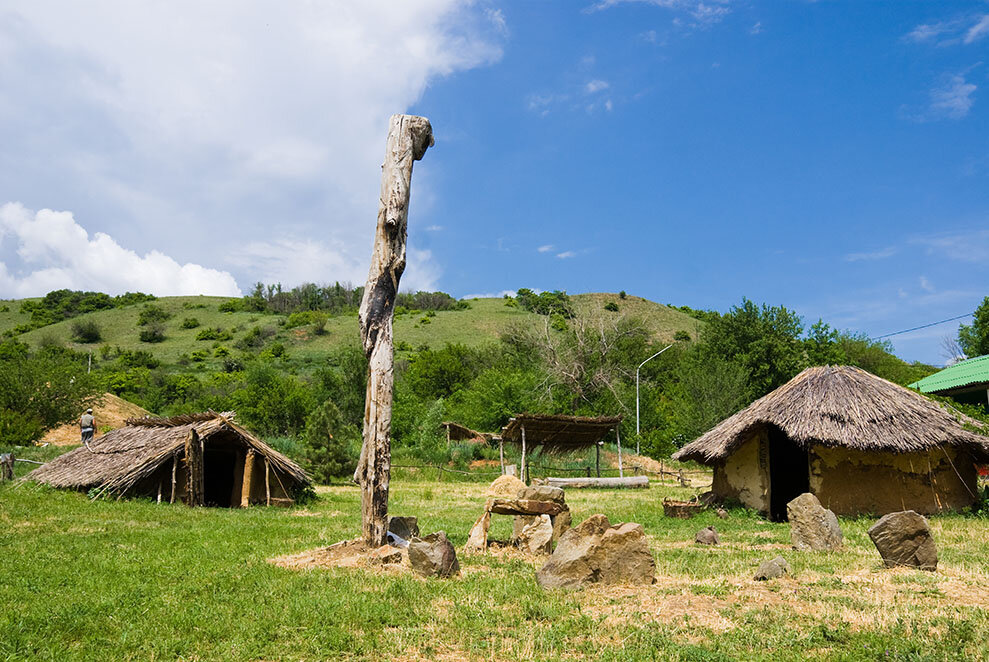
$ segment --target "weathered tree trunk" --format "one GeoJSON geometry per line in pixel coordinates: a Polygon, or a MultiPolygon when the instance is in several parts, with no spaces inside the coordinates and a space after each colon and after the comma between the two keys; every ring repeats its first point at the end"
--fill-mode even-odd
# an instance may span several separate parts
{"type": "Polygon", "coordinates": [[[185,457],[187,476],[187,502],[189,506],[204,506],[204,483],[203,452],[202,443],[194,428],[190,433],[185,444],[185,457]]]}
{"type": "Polygon", "coordinates": [[[362,488],[362,535],[368,545],[376,547],[386,543],[388,494],[390,471],[390,431],[394,376],[392,324],[395,301],[406,260],[407,218],[413,162],[421,159],[433,142],[432,129],[427,118],[405,115],[392,115],[383,166],[379,211],[372,259],[359,313],[361,337],[369,365],[361,456],[354,477],[362,488]]]}

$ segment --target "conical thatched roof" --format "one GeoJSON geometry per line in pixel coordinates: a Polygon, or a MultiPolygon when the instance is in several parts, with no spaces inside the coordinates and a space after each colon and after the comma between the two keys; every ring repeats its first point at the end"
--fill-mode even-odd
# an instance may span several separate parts
{"type": "Polygon", "coordinates": [[[127,420],[127,426],[108,433],[90,443],[60,456],[27,475],[25,479],[61,488],[87,489],[96,488],[104,492],[122,494],[143,478],[149,476],[178,453],[182,453],[190,431],[194,429],[207,447],[211,437],[218,435],[234,435],[257,453],[268,459],[273,470],[301,484],[308,485],[311,481],[302,468],[232,421],[232,413],[206,412],[169,418],[145,418],[127,420]]]}
{"type": "Polygon", "coordinates": [[[746,440],[750,431],[758,425],[776,425],[793,441],[804,447],[812,444],[866,451],[901,453],[922,451],[944,445],[967,447],[979,459],[989,459],[989,438],[966,429],[963,424],[976,422],[913,391],[851,366],[809,367],[787,383],[716,426],[674,454],[673,459],[712,463],[725,458],[746,440]]]}

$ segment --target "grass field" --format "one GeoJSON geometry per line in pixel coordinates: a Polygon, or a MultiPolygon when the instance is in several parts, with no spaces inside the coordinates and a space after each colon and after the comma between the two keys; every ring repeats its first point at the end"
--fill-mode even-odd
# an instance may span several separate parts
{"type": "MultiPolygon", "coordinates": [[[[173,315],[165,324],[166,339],[159,343],[140,342],[137,321],[143,304],[95,312],[34,330],[17,337],[35,346],[47,338],[82,351],[93,351],[97,360],[99,347],[104,344],[123,349],[149,351],[165,364],[174,364],[183,355],[189,355],[198,350],[212,350],[215,341],[196,341],[197,334],[208,326],[233,332],[233,339],[219,343],[232,350],[235,342],[255,326],[271,328],[276,334],[269,340],[282,342],[287,347],[289,357],[299,362],[317,359],[346,343],[357,343],[359,338],[356,314],[330,317],[323,335],[314,334],[310,326],[284,329],[285,316],[243,312],[219,312],[218,306],[228,299],[219,296],[163,297],[154,303],[173,315]],[[102,341],[86,345],[72,342],[72,324],[78,320],[95,320],[102,332],[102,341]],[[183,319],[195,317],[201,325],[190,329],[181,328],[183,319]]],[[[458,311],[438,311],[433,318],[423,314],[398,316],[395,321],[395,339],[415,349],[424,344],[436,349],[450,342],[474,346],[494,341],[511,322],[521,321],[531,324],[542,324],[546,318],[515,307],[507,307],[503,299],[476,299],[470,301],[471,309],[458,311]]],[[[700,322],[675,309],[636,297],[621,300],[614,294],[586,294],[573,297],[578,305],[590,312],[604,316],[632,315],[643,319],[658,340],[671,340],[676,331],[683,330],[696,337],[700,322]],[[621,305],[619,313],[604,311],[603,306],[611,300],[621,305]]],[[[28,316],[20,312],[20,301],[0,302],[0,311],[5,306],[10,310],[0,313],[0,333],[28,321],[28,316]]],[[[211,358],[199,364],[205,369],[216,369],[221,359],[211,358]]]]}
{"type": "MultiPolygon", "coordinates": [[[[403,573],[367,570],[286,570],[266,560],[354,537],[359,530],[359,493],[353,486],[322,487],[317,501],[295,509],[191,509],[142,501],[90,502],[85,495],[26,485],[0,488],[0,660],[317,660],[321,659],[484,660],[572,659],[621,660],[985,659],[989,653],[989,560],[985,552],[989,521],[958,515],[931,519],[942,559],[937,573],[884,569],[865,532],[872,519],[842,519],[847,547],[839,553],[799,553],[789,550],[788,526],[766,522],[754,513],[735,509],[725,521],[708,512],[686,522],[662,517],[662,497],[687,494],[682,488],[654,483],[652,489],[639,491],[571,491],[566,495],[576,521],[601,511],[613,521],[639,521],[647,532],[657,563],[657,584],[647,587],[593,587],[575,593],[545,593],[534,584],[534,561],[513,552],[461,558],[462,576],[451,580],[423,579],[403,573]],[[794,569],[793,577],[758,584],[750,579],[759,561],[782,553],[794,569]],[[694,545],[693,534],[705,525],[716,525],[724,543],[716,548],[694,545]]],[[[483,506],[485,482],[427,482],[398,474],[392,485],[391,512],[418,515],[424,533],[443,528],[458,547],[483,506]]],[[[495,516],[492,537],[507,536],[511,518],[495,516]]],[[[52,449],[27,449],[19,454],[50,457],[52,449]]]]}

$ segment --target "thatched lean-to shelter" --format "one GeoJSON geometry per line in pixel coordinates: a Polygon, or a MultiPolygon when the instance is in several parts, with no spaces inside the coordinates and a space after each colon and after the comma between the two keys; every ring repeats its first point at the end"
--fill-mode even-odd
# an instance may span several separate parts
{"type": "Polygon", "coordinates": [[[786,503],[805,491],[814,493],[824,506],[840,514],[872,513],[879,514],[909,509],[926,514],[958,509],[972,504],[976,498],[976,463],[989,461],[989,439],[966,428],[972,421],[914,392],[855,367],[810,367],[784,385],[724,421],[673,455],[674,459],[697,461],[714,467],[713,490],[719,497],[738,500],[747,506],[769,513],[775,519],[786,518],[786,503]]]}
{"type": "Polygon", "coordinates": [[[25,479],[61,488],[96,490],[96,495],[149,496],[161,501],[228,507],[242,507],[255,504],[290,505],[298,491],[312,482],[299,466],[234,422],[231,413],[207,412],[169,418],[128,419],[127,426],[111,432],[89,444],[62,455],[27,475],[25,479]]]}
{"type": "Polygon", "coordinates": [[[620,437],[618,431],[622,416],[587,417],[564,415],[523,413],[515,416],[502,429],[500,444],[509,443],[517,444],[521,447],[522,479],[528,481],[526,454],[537,447],[548,453],[567,453],[598,445],[613,429],[616,434],[616,440],[618,444],[619,468],[623,476],[620,437]]]}

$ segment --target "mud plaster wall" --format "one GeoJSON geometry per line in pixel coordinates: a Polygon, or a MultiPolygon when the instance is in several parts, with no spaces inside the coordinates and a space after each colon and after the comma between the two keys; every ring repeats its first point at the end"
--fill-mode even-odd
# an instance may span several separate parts
{"type": "Polygon", "coordinates": [[[737,500],[748,507],[763,511],[769,509],[768,448],[768,440],[765,430],[761,428],[751,432],[749,437],[740,447],[721,463],[714,466],[714,477],[712,489],[718,497],[737,500]]]}
{"type": "Polygon", "coordinates": [[[814,446],[809,450],[810,468],[810,488],[824,506],[839,514],[869,513],[878,515],[911,509],[924,514],[960,509],[972,504],[976,490],[976,473],[973,461],[966,452],[951,448],[935,448],[927,452],[902,454],[872,453],[814,446]]]}

